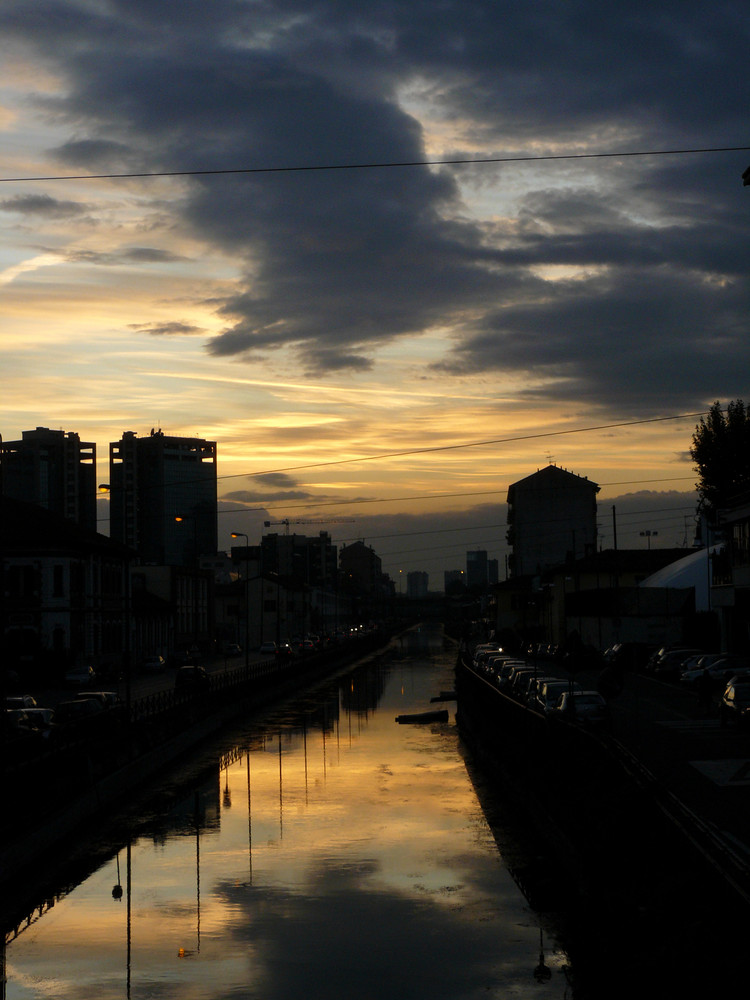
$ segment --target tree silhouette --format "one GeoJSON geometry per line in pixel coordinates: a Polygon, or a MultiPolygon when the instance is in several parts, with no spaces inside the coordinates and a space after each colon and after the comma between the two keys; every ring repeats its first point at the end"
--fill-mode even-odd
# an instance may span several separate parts
{"type": "Polygon", "coordinates": [[[750,416],[742,400],[738,399],[728,403],[724,413],[718,400],[713,404],[706,418],[702,417],[696,426],[690,451],[699,479],[696,487],[704,507],[714,511],[726,506],[733,495],[750,486],[750,416]]]}

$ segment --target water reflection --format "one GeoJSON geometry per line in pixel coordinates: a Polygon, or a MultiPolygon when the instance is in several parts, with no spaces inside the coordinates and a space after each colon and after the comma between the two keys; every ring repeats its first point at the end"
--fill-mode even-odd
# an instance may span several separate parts
{"type": "Polygon", "coordinates": [[[502,862],[459,753],[454,725],[397,726],[395,715],[428,709],[432,695],[452,687],[453,651],[444,652],[439,630],[410,631],[387,657],[373,660],[308,697],[229,737],[207,758],[193,763],[184,786],[166,784],[154,811],[143,817],[133,841],[11,939],[7,949],[7,997],[190,998],[358,997],[443,998],[565,996],[564,956],[542,939],[540,925],[502,862]],[[113,898],[112,885],[121,885],[120,854],[126,853],[124,904],[113,898]]]}

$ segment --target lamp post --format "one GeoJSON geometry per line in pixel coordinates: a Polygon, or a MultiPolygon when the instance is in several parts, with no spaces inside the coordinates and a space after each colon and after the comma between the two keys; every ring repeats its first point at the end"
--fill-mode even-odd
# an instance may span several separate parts
{"type": "MultiPolygon", "coordinates": [[[[131,722],[132,685],[131,644],[131,626],[132,622],[131,603],[131,569],[132,551],[125,541],[123,545],[125,554],[123,608],[123,625],[122,664],[125,687],[125,714],[128,731],[131,722]]],[[[112,486],[108,484],[100,484],[99,490],[108,493],[112,493],[112,486]]]]}
{"type": "Polygon", "coordinates": [[[651,546],[651,536],[658,536],[658,531],[653,530],[646,530],[640,532],[640,537],[647,537],[647,547],[650,552],[651,546]]]}
{"type": "Polygon", "coordinates": [[[193,562],[194,562],[192,579],[193,599],[193,645],[196,652],[198,651],[198,637],[200,633],[199,622],[199,599],[198,588],[200,580],[200,565],[198,555],[197,526],[197,519],[193,516],[187,518],[179,515],[174,518],[175,522],[182,524],[187,520],[191,520],[193,524],[193,562]]]}
{"type": "MultiPolygon", "coordinates": [[[[246,568],[244,585],[245,595],[245,661],[246,673],[249,668],[249,560],[249,542],[247,534],[243,533],[232,532],[230,537],[235,538],[243,537],[245,540],[245,564],[246,568]]],[[[261,594],[262,592],[262,578],[261,580],[261,594]]]]}

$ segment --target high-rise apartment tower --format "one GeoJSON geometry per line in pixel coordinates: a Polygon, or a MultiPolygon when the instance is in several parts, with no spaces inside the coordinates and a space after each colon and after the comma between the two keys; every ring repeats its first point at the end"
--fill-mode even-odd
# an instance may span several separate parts
{"type": "Polygon", "coordinates": [[[110,444],[111,535],[116,540],[136,550],[142,562],[149,564],[195,566],[200,555],[215,555],[217,548],[217,443],[197,438],[172,437],[153,429],[148,437],[140,438],[133,432],[125,432],[121,440],[110,444]]]}
{"type": "Polygon", "coordinates": [[[96,532],[96,444],[82,441],[76,433],[37,427],[34,431],[23,431],[21,441],[0,442],[0,493],[11,498],[38,505],[75,522],[81,527],[92,532],[96,532]]]}

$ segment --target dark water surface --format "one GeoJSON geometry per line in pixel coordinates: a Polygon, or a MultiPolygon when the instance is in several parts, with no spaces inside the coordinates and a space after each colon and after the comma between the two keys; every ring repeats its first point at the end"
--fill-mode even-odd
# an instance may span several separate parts
{"type": "Polygon", "coordinates": [[[429,699],[452,687],[455,650],[445,647],[438,626],[414,630],[381,655],[301,700],[239,728],[185,769],[184,784],[173,783],[137,825],[138,832],[82,883],[57,896],[9,941],[6,949],[7,999],[23,998],[169,998],[211,1000],[223,998],[380,1000],[558,997],[571,995],[565,970],[568,960],[516,887],[482,811],[460,752],[451,701],[449,723],[398,725],[394,716],[434,708],[429,699]]]}

